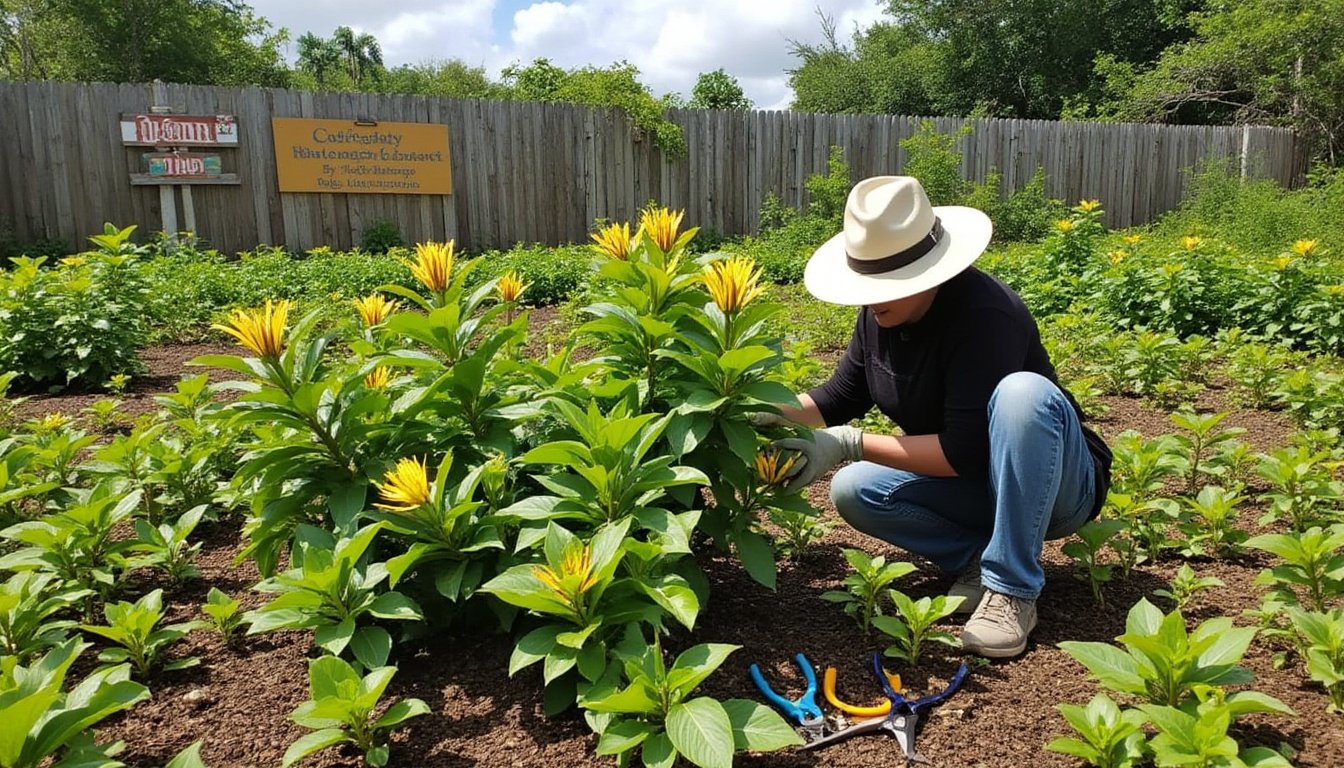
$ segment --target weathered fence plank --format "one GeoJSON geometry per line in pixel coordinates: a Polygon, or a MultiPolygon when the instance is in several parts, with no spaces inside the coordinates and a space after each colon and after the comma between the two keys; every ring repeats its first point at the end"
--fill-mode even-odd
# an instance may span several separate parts
{"type": "MultiPolygon", "coordinates": [[[[805,180],[825,171],[829,145],[844,147],[852,178],[903,172],[909,154],[898,143],[918,131],[922,119],[899,116],[670,110],[666,116],[683,128],[688,151],[685,157],[666,157],[618,112],[570,105],[447,99],[399,95],[318,93],[173,85],[166,88],[172,107],[198,114],[236,114],[240,144],[223,150],[225,167],[241,176],[241,186],[197,186],[193,192],[199,236],[227,253],[266,243],[301,250],[324,244],[343,249],[359,244],[367,228],[382,220],[394,223],[407,243],[450,237],[471,250],[523,242],[583,241],[594,219],[627,220],[650,198],[686,211],[686,223],[737,235],[754,231],[767,192],[793,207],[807,204],[805,180]],[[445,123],[449,128],[453,189],[452,196],[279,193],[270,120],[274,116],[445,123]]],[[[950,133],[969,123],[973,134],[960,140],[966,177],[982,182],[995,169],[1004,192],[1023,187],[1039,167],[1047,174],[1047,194],[1065,199],[1100,198],[1110,226],[1143,224],[1179,203],[1191,169],[1211,158],[1226,160],[1246,174],[1292,185],[1303,175],[1292,132],[1282,128],[1086,124],[1020,120],[936,118],[938,130],[950,133]]],[[[0,212],[0,231],[26,243],[56,237],[77,248],[105,221],[138,225],[145,235],[161,227],[157,189],[129,185],[144,148],[122,147],[116,123],[119,114],[149,111],[151,86],[38,82],[0,84],[0,212]]]]}

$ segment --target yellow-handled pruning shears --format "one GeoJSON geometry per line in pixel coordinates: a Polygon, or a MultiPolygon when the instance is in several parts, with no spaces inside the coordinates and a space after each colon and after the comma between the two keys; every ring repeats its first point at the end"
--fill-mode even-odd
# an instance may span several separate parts
{"type": "MultiPolygon", "coordinates": [[[[878,705],[866,706],[853,705],[840,701],[836,693],[837,672],[835,667],[827,667],[824,672],[823,681],[823,692],[826,699],[832,706],[847,714],[858,717],[881,717],[887,715],[891,709],[892,703],[890,699],[878,705]]],[[[902,682],[899,675],[892,674],[883,669],[884,674],[893,691],[902,692],[902,682]]]]}

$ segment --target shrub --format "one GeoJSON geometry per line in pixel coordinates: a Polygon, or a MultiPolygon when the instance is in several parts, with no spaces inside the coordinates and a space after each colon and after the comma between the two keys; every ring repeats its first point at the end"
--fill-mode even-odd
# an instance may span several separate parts
{"type": "Polygon", "coordinates": [[[361,249],[366,252],[374,254],[383,254],[392,249],[404,246],[404,242],[399,228],[395,222],[387,220],[380,220],[372,223],[363,230],[361,241],[361,249]]]}
{"type": "Polygon", "coordinates": [[[63,259],[53,267],[44,269],[45,258],[18,257],[11,271],[0,272],[0,370],[18,371],[17,388],[39,389],[88,388],[100,386],[114,375],[136,373],[142,368],[137,354],[148,339],[141,308],[146,296],[145,284],[133,257],[105,255],[93,252],[63,259]]]}
{"type": "Polygon", "coordinates": [[[962,137],[970,135],[973,130],[968,123],[954,133],[939,135],[933,122],[925,120],[912,136],[899,142],[900,146],[909,154],[902,173],[919,179],[930,201],[935,205],[954,205],[961,204],[971,189],[961,175],[961,154],[956,145],[962,137]]]}
{"type": "Polygon", "coordinates": [[[469,276],[468,285],[474,286],[515,270],[527,286],[521,302],[531,305],[546,305],[562,303],[569,297],[585,288],[592,273],[592,257],[587,247],[575,245],[552,248],[536,244],[529,246],[519,244],[507,251],[488,251],[480,255],[480,264],[469,276]]]}

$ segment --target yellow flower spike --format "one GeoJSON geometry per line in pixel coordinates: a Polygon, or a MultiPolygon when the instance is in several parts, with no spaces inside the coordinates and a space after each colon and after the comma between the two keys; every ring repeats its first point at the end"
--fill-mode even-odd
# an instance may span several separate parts
{"type": "Polygon", "coordinates": [[[740,310],[761,294],[764,288],[758,284],[762,271],[750,257],[735,256],[711,262],[702,274],[701,279],[706,285],[714,302],[721,311],[727,314],[740,310]]]}
{"type": "Polygon", "coordinates": [[[390,380],[391,374],[390,369],[384,366],[378,366],[367,374],[364,379],[364,383],[366,387],[372,390],[381,390],[386,388],[390,380]]]}
{"type": "Polygon", "coordinates": [[[1196,250],[1203,242],[1203,238],[1196,236],[1185,236],[1182,240],[1182,244],[1185,250],[1190,251],[1196,250]]]}
{"type": "Polygon", "coordinates": [[[454,241],[450,240],[445,243],[421,243],[416,245],[416,257],[414,261],[403,258],[401,260],[410,270],[415,278],[433,293],[441,293],[446,290],[450,282],[454,263],[454,241]]]}
{"type": "Polygon", "coordinates": [[[670,252],[677,240],[681,223],[684,216],[684,211],[673,212],[664,206],[656,209],[647,209],[642,212],[639,229],[645,234],[665,253],[670,252]]]}
{"type": "Polygon", "coordinates": [[[1291,265],[1294,260],[1291,256],[1283,255],[1276,258],[1274,263],[1277,271],[1284,271],[1291,265]]]}
{"type": "Polygon", "coordinates": [[[595,241],[592,247],[599,252],[613,259],[624,261],[628,260],[632,242],[630,234],[630,227],[628,223],[617,224],[613,223],[596,233],[592,234],[591,238],[595,241]]]}
{"type": "Polygon", "coordinates": [[[373,328],[385,322],[392,313],[399,309],[400,303],[395,300],[389,300],[381,294],[375,293],[352,301],[363,323],[366,328],[373,328]]]}
{"type": "Polygon", "coordinates": [[[597,575],[592,568],[591,550],[589,546],[584,545],[567,550],[564,554],[557,570],[545,565],[535,565],[532,570],[533,575],[545,586],[553,592],[567,605],[575,606],[579,597],[591,589],[597,582],[597,575]],[[566,585],[571,579],[577,582],[572,588],[566,585]]]}
{"type": "Polygon", "coordinates": [[[1078,209],[1086,213],[1090,213],[1100,208],[1101,204],[1099,200],[1093,199],[1088,200],[1081,200],[1078,204],[1078,209]]]}
{"type": "Polygon", "coordinates": [[[54,432],[63,428],[71,422],[71,418],[58,411],[45,415],[38,424],[39,429],[46,432],[54,432]]]}
{"type": "Polygon", "coordinates": [[[1123,242],[1127,245],[1132,246],[1136,245],[1143,240],[1143,236],[1138,234],[1130,234],[1132,235],[1127,235],[1122,238],[1123,242]]]}
{"type": "Polygon", "coordinates": [[[1072,231],[1075,227],[1074,221],[1070,219],[1062,219],[1055,222],[1055,226],[1060,232],[1065,233],[1072,231]]]}
{"type": "Polygon", "coordinates": [[[1168,276],[1173,276],[1183,270],[1184,266],[1179,263],[1170,263],[1160,266],[1160,270],[1168,276]]]}
{"type": "Polygon", "coordinates": [[[1321,289],[1326,295],[1333,296],[1339,296],[1344,295],[1344,284],[1331,284],[1333,285],[1322,286],[1321,289]]]}
{"type": "Polygon", "coordinates": [[[60,259],[60,263],[65,266],[74,268],[84,266],[87,262],[86,258],[79,256],[70,256],[60,259]]]}
{"type": "Polygon", "coordinates": [[[409,513],[431,502],[431,497],[425,461],[412,458],[401,458],[395,467],[385,473],[383,483],[374,483],[385,503],[374,503],[375,507],[394,512],[409,513]]]}
{"type": "Polygon", "coordinates": [[[767,448],[758,452],[755,458],[755,466],[759,480],[769,486],[777,486],[783,484],[787,479],[791,470],[796,464],[799,454],[793,453],[786,460],[782,461],[784,452],[773,448],[767,448]]]}
{"type": "Polygon", "coordinates": [[[496,288],[501,300],[507,303],[513,303],[518,301],[527,286],[523,284],[521,278],[515,270],[511,270],[498,281],[496,288]]]}
{"type": "Polygon", "coordinates": [[[283,353],[283,338],[286,327],[288,314],[293,304],[289,299],[276,302],[267,299],[264,307],[250,310],[234,309],[230,314],[227,325],[213,324],[212,329],[219,330],[232,336],[243,346],[264,359],[276,359],[283,353]]]}
{"type": "Polygon", "coordinates": [[[533,566],[532,572],[535,578],[549,589],[562,597],[566,603],[570,602],[568,596],[563,588],[561,584],[561,576],[548,566],[542,565],[533,566]]]}
{"type": "Polygon", "coordinates": [[[1307,257],[1313,254],[1317,249],[1319,245],[1319,241],[1315,239],[1299,239],[1292,244],[1291,251],[1301,257],[1307,257]]]}
{"type": "Polygon", "coordinates": [[[1123,261],[1127,256],[1128,254],[1122,251],[1112,251],[1108,253],[1108,258],[1113,265],[1117,265],[1123,261]]]}

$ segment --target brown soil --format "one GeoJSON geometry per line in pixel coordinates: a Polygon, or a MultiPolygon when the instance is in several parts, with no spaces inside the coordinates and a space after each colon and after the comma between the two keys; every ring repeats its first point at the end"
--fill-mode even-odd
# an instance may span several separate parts
{"type": "MultiPolygon", "coordinates": [[[[964,688],[925,722],[916,745],[933,765],[972,768],[1078,765],[1078,761],[1043,750],[1044,743],[1071,731],[1054,706],[1061,702],[1085,703],[1099,689],[1082,667],[1055,645],[1064,640],[1110,641],[1122,632],[1126,608],[1145,596],[1166,609],[1166,603],[1150,594],[1165,585],[1180,562],[1149,564],[1105,588],[1106,606],[1098,605],[1054,542],[1044,554],[1049,582],[1039,603],[1040,623],[1026,654],[1012,661],[974,664],[964,688]]],[[[541,714],[540,670],[534,667],[511,679],[505,674],[512,640],[484,626],[397,648],[399,670],[388,695],[423,698],[433,711],[393,736],[391,765],[436,768],[514,766],[573,768],[613,765],[615,760],[593,756],[595,739],[576,713],[548,719],[541,714]]],[[[227,649],[209,632],[190,635],[183,651],[202,656],[202,666],[152,680],[153,698],[100,729],[100,740],[121,739],[129,745],[121,758],[133,766],[161,766],[191,741],[204,739],[203,758],[213,768],[275,766],[288,745],[306,732],[286,717],[306,696],[306,666],[311,636],[297,632],[244,637],[227,649]]],[[[710,552],[700,555],[714,592],[693,633],[672,639],[677,646],[706,641],[735,643],[743,646],[702,688],[715,697],[759,698],[745,671],[757,660],[777,686],[799,692],[792,655],[804,651],[818,667],[837,666],[842,695],[852,700],[879,698],[865,665],[869,652],[885,647],[880,637],[865,637],[853,620],[817,596],[838,586],[846,571],[840,548],[854,546],[906,560],[909,555],[840,525],[800,562],[783,563],[776,592],[757,585],[732,561],[710,552]]],[[[1344,730],[1337,715],[1326,714],[1326,698],[1295,663],[1275,670],[1270,649],[1256,642],[1245,660],[1256,675],[1254,688],[1282,699],[1296,711],[1295,717],[1248,717],[1235,730],[1242,743],[1292,748],[1297,766],[1344,766],[1344,730]]],[[[170,593],[177,617],[186,618],[213,584],[254,606],[261,597],[249,591],[259,576],[251,563],[234,564],[242,543],[238,523],[222,522],[204,530],[205,545],[199,559],[203,580],[170,593]]],[[[1197,561],[1197,571],[1223,579],[1225,586],[1202,593],[1190,616],[1199,620],[1221,615],[1238,618],[1257,603],[1260,589],[1251,582],[1267,561],[1254,552],[1231,562],[1197,561]]],[[[852,739],[817,753],[792,751],[738,758],[742,766],[844,766],[881,768],[900,763],[896,742],[883,734],[852,739]]],[[[1100,424],[1109,435],[1132,427],[1149,436],[1174,430],[1164,414],[1126,398],[1110,398],[1111,413],[1100,424]]],[[[910,689],[940,688],[964,656],[952,649],[935,646],[915,670],[894,665],[910,689]]],[[[1249,429],[1245,438],[1261,450],[1285,443],[1292,428],[1277,414],[1235,411],[1228,423],[1249,429]]],[[[147,357],[155,388],[170,388],[181,361],[207,350],[180,347],[153,349],[147,357]]],[[[916,558],[921,570],[900,585],[914,596],[940,593],[950,581],[916,558]]],[[[307,766],[354,766],[360,761],[353,752],[330,749],[303,763],[307,766]]],[[[70,408],[68,397],[29,400],[29,412],[70,408]]],[[[833,520],[826,481],[808,491],[833,520]]],[[[149,395],[139,385],[132,396],[149,395]]]]}

